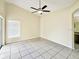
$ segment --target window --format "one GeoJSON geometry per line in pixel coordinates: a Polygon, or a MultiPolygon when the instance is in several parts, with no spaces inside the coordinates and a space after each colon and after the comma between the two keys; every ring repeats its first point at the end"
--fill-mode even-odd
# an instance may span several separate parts
{"type": "Polygon", "coordinates": [[[18,21],[13,20],[9,20],[7,24],[9,26],[7,26],[8,38],[20,37],[20,22],[18,21]]]}

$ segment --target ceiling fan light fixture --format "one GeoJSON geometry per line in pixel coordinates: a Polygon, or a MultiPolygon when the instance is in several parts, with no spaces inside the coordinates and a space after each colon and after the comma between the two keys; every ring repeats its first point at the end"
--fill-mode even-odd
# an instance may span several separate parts
{"type": "Polygon", "coordinates": [[[38,11],[38,13],[42,13],[44,11],[38,11]]]}

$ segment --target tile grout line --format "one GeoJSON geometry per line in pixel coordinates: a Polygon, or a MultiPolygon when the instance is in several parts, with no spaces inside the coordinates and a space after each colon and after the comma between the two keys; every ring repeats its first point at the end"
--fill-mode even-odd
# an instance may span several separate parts
{"type": "MultiPolygon", "coordinates": [[[[30,55],[32,59],[33,59],[33,56],[30,54],[33,53],[33,52],[30,53],[28,50],[29,54],[26,54],[29,55],[30,55]]],[[[22,44],[22,45],[26,46],[23,44],[22,44]]],[[[32,46],[31,43],[30,45],[32,46]]],[[[35,51],[37,51],[36,49],[35,51]]],[[[26,48],[25,47],[25,49],[26,49],[26,48]]],[[[25,56],[26,56],[26,55],[25,55],[25,56]]]]}
{"type": "MultiPolygon", "coordinates": [[[[38,52],[40,55],[39,56],[43,57],[41,54],[39,53],[41,52],[38,52]]],[[[63,47],[61,50],[63,50],[65,48],[63,47]]],[[[48,53],[49,50],[53,50],[51,49],[47,50],[48,53]]],[[[35,51],[41,50],[39,49],[35,51]]],[[[31,54],[30,52],[28,55],[31,54]]],[[[22,45],[26,46],[23,44],[22,44],[22,45]]],[[[43,55],[45,53],[44,51],[43,55]]],[[[40,48],[42,48],[41,46],[40,48]]],[[[56,46],[57,46],[57,45],[56,44],[56,46]]],[[[55,47],[55,46],[54,45],[54,47],[55,47]]],[[[59,52],[60,52],[60,51],[59,50],[59,52]]],[[[32,53],[33,53],[33,52],[32,51],[32,53]]],[[[57,54],[58,54],[58,53],[57,52],[57,54]]],[[[54,54],[54,56],[55,56],[55,55],[54,54]]],[[[38,57],[38,56],[37,56],[37,57],[38,57]]]]}
{"type": "MultiPolygon", "coordinates": [[[[49,50],[52,50],[52,49],[50,49],[42,53],[43,54],[49,51],[49,50]]],[[[57,52],[54,56],[59,53],[57,52]]],[[[64,49],[64,47],[61,50],[63,50],[64,49]]],[[[42,56],[43,57],[41,54],[39,56],[42,56]]],[[[53,50],[54,52],[55,50],[53,50]]],[[[60,51],[59,51],[60,52],[60,51]]],[[[40,52],[39,52],[40,53],[40,52]]],[[[50,54],[51,55],[51,54],[50,54]]],[[[38,56],[37,57],[38,57],[38,56]]],[[[44,59],[45,59],[45,58],[44,59]]]]}
{"type": "MultiPolygon", "coordinates": [[[[19,49],[20,48],[18,48],[21,58],[22,59],[23,55],[22,57],[19,49]]],[[[34,58],[29,54],[26,55],[30,55],[32,59],[34,58]]],[[[23,43],[22,45],[24,45],[23,43]]],[[[26,56],[25,54],[24,56],[26,56]]]]}
{"type": "Polygon", "coordinates": [[[18,49],[19,53],[21,58],[22,59],[22,58],[19,48],[18,49]]]}
{"type": "Polygon", "coordinates": [[[68,57],[72,55],[73,51],[73,49],[69,55],[68,55],[66,59],[70,58],[68,57]]]}
{"type": "Polygon", "coordinates": [[[11,44],[10,47],[10,54],[9,59],[11,59],[11,44]]]}
{"type": "Polygon", "coordinates": [[[53,56],[53,59],[56,55],[64,49],[64,46],[62,49],[49,59],[52,59],[53,56]]]}
{"type": "MultiPolygon", "coordinates": [[[[31,52],[29,52],[28,56],[29,54],[32,58],[34,57],[30,54],[34,52],[29,53],[31,52]]],[[[42,57],[45,59],[41,54],[39,53],[41,52],[37,52],[41,55],[38,55],[42,57]]],[[[39,49],[43,47],[41,47],[38,49],[34,51],[36,51],[41,50],[39,49]]],[[[26,46],[23,44],[22,44],[22,45],[26,46]]],[[[36,59],[38,56],[35,58],[36,59]]],[[[44,53],[45,53],[45,52],[44,51],[44,53]]],[[[25,56],[26,56],[26,55],[25,54],[25,56]]]]}

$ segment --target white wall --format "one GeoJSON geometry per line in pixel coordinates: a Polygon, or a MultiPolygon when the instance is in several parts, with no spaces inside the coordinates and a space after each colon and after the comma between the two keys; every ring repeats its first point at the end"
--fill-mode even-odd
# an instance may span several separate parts
{"type": "Polygon", "coordinates": [[[45,15],[41,17],[41,22],[40,20],[41,24],[40,23],[41,28],[40,31],[41,29],[40,33],[41,31],[40,35],[41,33],[41,37],[45,38],[51,41],[54,41],[55,42],[63,45],[71,48],[74,48],[73,41],[74,43],[73,39],[73,35],[71,34],[73,34],[73,30],[72,19],[72,15],[74,11],[78,8],[79,8],[79,0],[77,2],[76,1],[74,5],[73,3],[73,5],[69,7],[58,11],[52,12],[47,15],[45,15]]]}
{"type": "MultiPolygon", "coordinates": [[[[6,39],[7,43],[16,42],[18,41],[30,39],[39,37],[40,36],[39,31],[40,33],[40,20],[39,16],[37,16],[28,11],[25,10],[15,5],[8,3],[6,3],[6,12],[7,10],[6,15],[6,23],[7,21],[6,25],[8,22],[8,20],[16,20],[20,22],[21,27],[21,31],[20,34],[21,32],[21,37],[12,38],[8,38],[8,36],[6,36],[7,40],[6,39]]],[[[7,29],[7,24],[6,27],[7,29]]],[[[7,34],[6,33],[6,35],[7,35],[7,34]]]]}
{"type": "Polygon", "coordinates": [[[4,13],[5,15],[5,10],[4,6],[5,4],[5,0],[0,0],[0,16],[4,17],[5,16],[4,13]]]}
{"type": "Polygon", "coordinates": [[[62,11],[64,12],[59,12],[53,13],[47,16],[43,16],[41,19],[41,37],[42,37],[55,42],[61,44],[65,45],[66,46],[71,47],[72,45],[72,39],[71,41],[72,37],[72,33],[71,29],[72,31],[71,24],[72,24],[70,20],[68,19],[69,15],[68,17],[68,12],[62,11]]]}

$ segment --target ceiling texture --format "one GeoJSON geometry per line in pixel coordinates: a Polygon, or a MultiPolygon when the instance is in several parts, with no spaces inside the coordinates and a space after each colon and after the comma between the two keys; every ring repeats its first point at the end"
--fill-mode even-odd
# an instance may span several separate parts
{"type": "MultiPolygon", "coordinates": [[[[76,0],[41,0],[42,2],[42,6],[46,5],[49,6],[45,9],[50,10],[51,10],[51,12],[64,8],[65,8],[73,4],[73,2],[74,4],[76,0]]],[[[26,10],[33,12],[34,10],[33,11],[30,7],[40,8],[39,7],[39,0],[5,0],[8,2],[16,5],[20,7],[25,9],[26,10]]]]}

